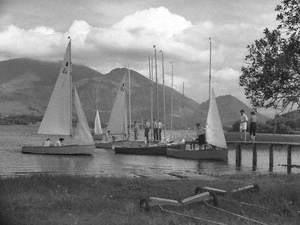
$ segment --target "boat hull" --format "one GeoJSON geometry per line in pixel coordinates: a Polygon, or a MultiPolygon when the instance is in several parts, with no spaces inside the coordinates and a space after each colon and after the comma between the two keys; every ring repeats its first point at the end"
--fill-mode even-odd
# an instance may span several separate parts
{"type": "Polygon", "coordinates": [[[175,149],[180,149],[184,148],[184,144],[172,144],[170,145],[144,145],[132,147],[119,146],[115,146],[114,149],[116,154],[124,154],[141,155],[145,155],[162,156],[166,156],[167,154],[167,148],[171,146],[175,149]]]}
{"type": "Polygon", "coordinates": [[[121,141],[107,142],[96,142],[95,144],[96,148],[108,149],[112,149],[113,146],[128,146],[126,147],[132,146],[136,146],[144,144],[144,141],[133,141],[123,140],[119,140],[121,141]]]}
{"type": "Polygon", "coordinates": [[[180,150],[172,148],[168,148],[166,151],[167,156],[170,157],[185,159],[200,160],[206,160],[223,161],[227,161],[228,150],[226,149],[217,149],[197,150],[180,150]]]}
{"type": "Polygon", "coordinates": [[[40,146],[23,146],[22,149],[22,153],[35,154],[55,155],[92,155],[95,147],[94,145],[68,145],[64,146],[52,146],[48,147],[40,146]]]}

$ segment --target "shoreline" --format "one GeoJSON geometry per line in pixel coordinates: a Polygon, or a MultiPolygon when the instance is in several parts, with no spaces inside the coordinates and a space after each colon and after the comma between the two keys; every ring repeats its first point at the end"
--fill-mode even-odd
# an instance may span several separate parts
{"type": "MultiPolygon", "coordinates": [[[[240,211],[240,206],[227,204],[220,200],[220,207],[255,218],[268,224],[277,224],[294,225],[299,224],[299,218],[291,213],[300,210],[300,174],[286,175],[271,174],[267,175],[257,174],[239,174],[235,175],[222,175],[213,180],[196,180],[192,179],[160,180],[149,178],[134,178],[90,177],[59,175],[35,175],[28,177],[0,178],[0,218],[3,225],[23,224],[41,225],[56,224],[122,224],[127,225],[150,224],[154,225],[167,224],[198,224],[186,218],[165,214],[154,208],[147,212],[141,212],[139,206],[139,200],[150,196],[174,199],[182,199],[193,194],[196,187],[207,186],[228,190],[250,184],[258,184],[260,188],[259,193],[245,193],[234,196],[235,200],[256,204],[269,208],[273,214],[256,209],[246,208],[240,211]],[[288,209],[284,206],[283,201],[289,204],[288,209]]],[[[173,208],[173,210],[191,215],[214,219],[225,224],[238,225],[247,224],[236,218],[225,214],[219,213],[211,209],[207,209],[203,204],[196,203],[182,208],[173,208]]]]}

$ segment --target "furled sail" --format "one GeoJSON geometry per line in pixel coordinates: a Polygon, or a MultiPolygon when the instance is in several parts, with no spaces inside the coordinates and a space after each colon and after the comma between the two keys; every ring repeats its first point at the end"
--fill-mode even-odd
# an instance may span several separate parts
{"type": "Polygon", "coordinates": [[[110,130],[111,135],[112,134],[121,134],[126,135],[127,133],[128,118],[127,105],[127,101],[125,87],[125,78],[124,78],[120,87],[117,94],[115,101],[113,105],[108,124],[107,130],[110,130]]]}
{"type": "Polygon", "coordinates": [[[61,69],[51,96],[46,110],[42,121],[38,131],[39,134],[66,135],[71,135],[72,129],[72,108],[71,101],[72,96],[72,92],[71,61],[71,41],[69,41],[64,58],[61,69]]]}
{"type": "Polygon", "coordinates": [[[97,108],[94,124],[94,133],[95,135],[99,135],[103,134],[102,127],[101,128],[101,123],[98,109],[97,108]]]}
{"type": "Polygon", "coordinates": [[[74,138],[79,141],[79,144],[82,145],[87,145],[94,144],[94,142],[91,134],[90,131],[86,117],[82,108],[81,104],[77,91],[76,87],[74,85],[74,104],[77,116],[77,123],[76,127],[74,131],[74,138]]]}
{"type": "Polygon", "coordinates": [[[211,97],[209,103],[209,108],[207,117],[206,132],[206,139],[207,143],[217,147],[223,148],[227,148],[226,142],[220,117],[216,101],[215,96],[213,89],[212,89],[211,93],[211,97]]]}

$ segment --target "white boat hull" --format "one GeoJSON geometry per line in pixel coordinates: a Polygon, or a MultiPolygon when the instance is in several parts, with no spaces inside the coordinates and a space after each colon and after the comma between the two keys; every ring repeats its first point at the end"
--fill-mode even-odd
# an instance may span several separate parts
{"type": "Polygon", "coordinates": [[[95,147],[94,145],[68,145],[64,146],[52,146],[48,147],[40,146],[23,146],[22,149],[22,153],[38,154],[55,155],[92,155],[95,147]]]}
{"type": "Polygon", "coordinates": [[[177,158],[187,159],[198,160],[208,160],[223,161],[227,161],[227,157],[228,151],[227,149],[221,149],[223,150],[217,149],[197,150],[183,150],[168,148],[167,151],[167,156],[177,158]]]}

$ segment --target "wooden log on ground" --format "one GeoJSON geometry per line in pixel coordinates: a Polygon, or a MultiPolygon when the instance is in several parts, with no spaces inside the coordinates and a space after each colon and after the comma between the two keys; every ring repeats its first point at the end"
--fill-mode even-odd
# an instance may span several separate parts
{"type": "Polygon", "coordinates": [[[253,150],[252,165],[252,171],[256,171],[257,165],[257,154],[256,143],[253,143],[252,150],[253,150]]]}
{"type": "Polygon", "coordinates": [[[274,163],[273,158],[273,144],[270,144],[269,147],[269,172],[273,172],[273,167],[274,163]]]}
{"type": "Polygon", "coordinates": [[[231,191],[231,193],[235,193],[247,191],[251,191],[258,192],[259,190],[259,186],[256,184],[250,184],[252,185],[248,185],[234,189],[231,191]]]}
{"type": "Polygon", "coordinates": [[[213,198],[210,194],[209,192],[205,192],[195,195],[191,196],[181,200],[180,202],[184,205],[186,205],[197,202],[201,202],[213,200],[213,198]]]}

